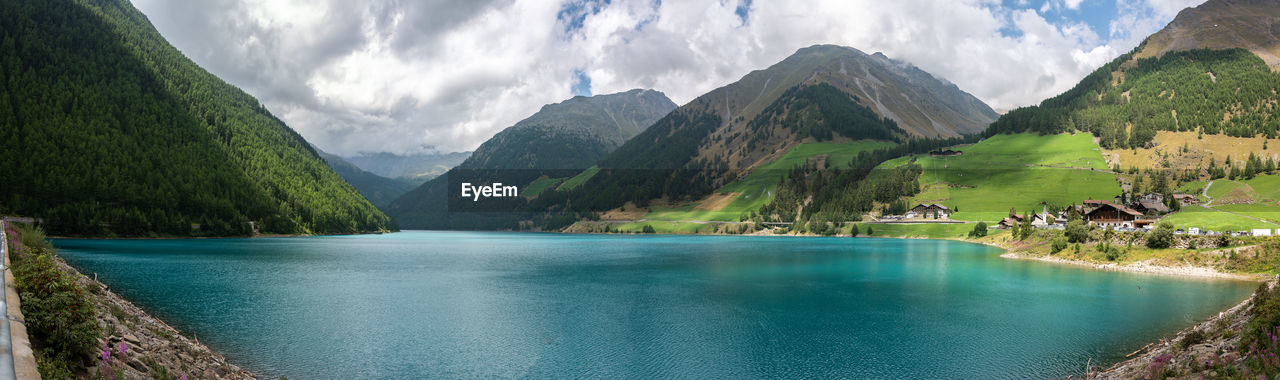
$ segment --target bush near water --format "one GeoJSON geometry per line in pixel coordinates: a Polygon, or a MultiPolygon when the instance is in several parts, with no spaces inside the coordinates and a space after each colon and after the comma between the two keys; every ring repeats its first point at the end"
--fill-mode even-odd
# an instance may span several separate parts
{"type": "Polygon", "coordinates": [[[44,231],[38,228],[10,224],[8,229],[10,256],[16,289],[21,298],[21,310],[25,319],[40,373],[44,378],[66,378],[76,370],[84,368],[96,348],[101,332],[96,320],[96,312],[88,295],[72,275],[60,270],[52,247],[45,237],[44,231]]]}

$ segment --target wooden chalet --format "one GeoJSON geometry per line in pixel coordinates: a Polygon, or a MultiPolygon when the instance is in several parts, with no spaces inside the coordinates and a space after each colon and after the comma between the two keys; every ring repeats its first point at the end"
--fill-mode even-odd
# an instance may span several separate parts
{"type": "Polygon", "coordinates": [[[1195,195],[1189,194],[1174,194],[1174,198],[1182,205],[1194,205],[1199,203],[1199,199],[1195,195]]]}
{"type": "Polygon", "coordinates": [[[1084,203],[1085,209],[1084,218],[1091,223],[1104,227],[1131,228],[1141,228],[1139,225],[1149,224],[1149,221],[1139,221],[1145,214],[1124,206],[1118,205],[1111,202],[1098,200],[1087,200],[1082,203],[1084,203]]]}
{"type": "Polygon", "coordinates": [[[940,204],[919,204],[907,212],[905,216],[909,219],[914,218],[922,218],[947,219],[952,212],[952,210],[940,204]]]}
{"type": "Polygon", "coordinates": [[[1134,204],[1132,208],[1136,211],[1146,214],[1150,213],[1159,214],[1165,214],[1171,211],[1164,203],[1157,201],[1144,199],[1134,204]]]}

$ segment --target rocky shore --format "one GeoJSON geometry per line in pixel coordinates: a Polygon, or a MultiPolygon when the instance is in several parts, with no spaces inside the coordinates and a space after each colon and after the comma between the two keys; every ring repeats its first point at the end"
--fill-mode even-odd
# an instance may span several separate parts
{"type": "MultiPolygon", "coordinates": [[[[1089,379],[1118,379],[1177,378],[1181,379],[1224,378],[1248,378],[1248,371],[1242,363],[1246,354],[1240,351],[1240,342],[1249,320],[1249,312],[1257,298],[1251,297],[1239,304],[1205,321],[1192,326],[1180,332],[1173,338],[1152,343],[1130,354],[1131,358],[1107,368],[1093,367],[1083,377],[1089,379]]],[[[1276,282],[1265,283],[1267,287],[1275,288],[1276,282]]]]}
{"type": "Polygon", "coordinates": [[[190,339],[159,319],[153,317],[113,292],[105,285],[90,277],[80,276],[79,272],[59,259],[59,268],[79,278],[78,282],[87,290],[97,313],[97,319],[104,336],[99,343],[100,350],[105,352],[95,357],[95,365],[88,369],[88,375],[93,378],[138,379],[256,379],[256,375],[230,363],[222,356],[195,340],[190,339]]]}

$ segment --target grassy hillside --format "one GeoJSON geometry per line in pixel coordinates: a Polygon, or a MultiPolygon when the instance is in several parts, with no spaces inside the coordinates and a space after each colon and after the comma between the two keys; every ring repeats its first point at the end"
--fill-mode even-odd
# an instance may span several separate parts
{"type": "Polygon", "coordinates": [[[810,160],[820,158],[833,167],[849,167],[848,163],[860,152],[893,146],[889,141],[858,140],[845,142],[816,142],[800,144],[789,150],[779,158],[751,170],[745,178],[731,183],[718,190],[709,198],[676,207],[654,206],[645,218],[656,220],[696,220],[735,221],[748,212],[755,211],[772,200],[777,186],[789,170],[810,160]]]}
{"type": "Polygon", "coordinates": [[[1238,231],[1259,228],[1280,228],[1280,207],[1275,196],[1280,192],[1280,175],[1261,175],[1249,180],[1234,181],[1222,179],[1216,180],[1208,187],[1206,193],[1214,202],[1207,207],[1185,207],[1181,211],[1163,219],[1181,228],[1195,227],[1217,231],[1231,230],[1238,231]]]}
{"type": "Polygon", "coordinates": [[[50,232],[62,234],[175,235],[237,235],[250,233],[250,220],[269,233],[343,233],[392,229],[392,222],[337,175],[298,134],[268,112],[256,99],[203,70],[166,42],[141,13],[124,0],[21,0],[0,2],[0,140],[0,206],[7,212],[43,217],[50,232]]]}
{"type": "Polygon", "coordinates": [[[1235,137],[1224,135],[1207,135],[1193,131],[1180,132],[1166,131],[1158,131],[1149,146],[1132,148],[1104,149],[1104,155],[1112,165],[1118,164],[1122,169],[1138,168],[1143,169],[1161,169],[1165,168],[1182,169],[1208,168],[1211,160],[1218,166],[1222,166],[1229,156],[1234,162],[1245,159],[1251,154],[1280,161],[1280,146],[1272,147],[1280,141],[1264,137],[1235,137]]]}
{"type": "Polygon", "coordinates": [[[925,170],[920,180],[923,190],[911,199],[913,203],[940,203],[959,211],[951,217],[958,220],[985,221],[999,220],[1007,215],[1010,208],[1015,208],[1021,213],[1039,209],[1042,202],[1057,205],[1077,204],[1085,199],[1110,199],[1122,191],[1114,175],[1107,171],[1099,149],[1087,133],[1043,136],[1029,134],[997,135],[973,145],[956,148],[964,153],[960,156],[936,157],[921,155],[896,159],[885,163],[881,167],[897,167],[914,158],[925,170]]]}

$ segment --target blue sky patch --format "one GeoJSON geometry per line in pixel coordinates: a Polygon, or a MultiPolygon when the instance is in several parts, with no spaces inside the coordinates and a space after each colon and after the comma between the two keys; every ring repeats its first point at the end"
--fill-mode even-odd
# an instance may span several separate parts
{"type": "Polygon", "coordinates": [[[571,91],[574,96],[592,96],[591,85],[591,79],[584,71],[579,69],[574,71],[574,77],[573,82],[571,85],[571,91]]]}

